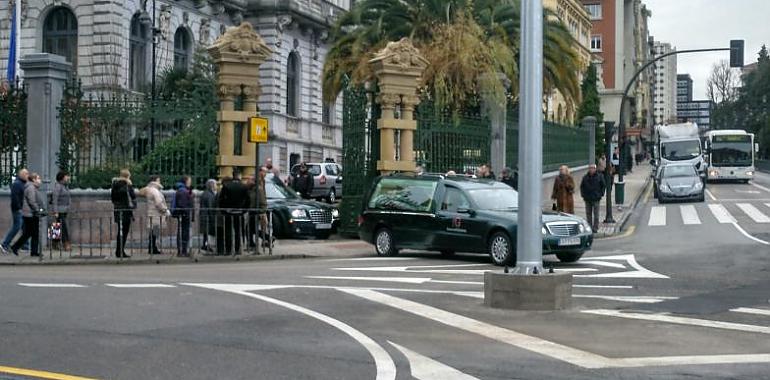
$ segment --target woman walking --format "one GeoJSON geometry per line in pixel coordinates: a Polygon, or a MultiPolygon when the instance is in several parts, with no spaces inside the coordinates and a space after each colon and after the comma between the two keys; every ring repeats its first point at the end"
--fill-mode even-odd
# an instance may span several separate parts
{"type": "Polygon", "coordinates": [[[40,256],[40,217],[45,215],[44,204],[44,198],[39,189],[41,182],[40,176],[36,173],[30,173],[24,189],[22,210],[23,222],[23,229],[21,237],[11,246],[11,250],[14,255],[18,256],[18,250],[31,239],[31,243],[30,250],[31,256],[40,256]]]}
{"type": "Polygon", "coordinates": [[[67,218],[69,211],[71,202],[70,191],[68,187],[70,178],[69,174],[65,171],[60,171],[56,176],[56,182],[54,185],[52,196],[52,210],[55,222],[60,223],[61,233],[61,238],[60,240],[61,248],[66,251],[70,251],[71,247],[67,218]]]}
{"type": "Polygon", "coordinates": [[[206,252],[212,252],[213,250],[209,244],[209,236],[213,236],[216,235],[216,198],[217,196],[216,191],[217,183],[215,179],[210,179],[206,182],[204,191],[201,195],[199,201],[199,216],[199,229],[202,235],[202,245],[201,249],[206,252]]]}
{"type": "Polygon", "coordinates": [[[117,226],[117,236],[115,256],[119,258],[129,258],[132,257],[125,252],[125,246],[127,241],[134,215],[133,211],[136,207],[136,194],[132,185],[130,170],[124,169],[120,171],[119,177],[113,179],[111,189],[111,199],[114,209],[114,219],[117,226]]]}
{"type": "Polygon", "coordinates": [[[551,199],[556,202],[556,211],[574,214],[574,201],[573,196],[575,188],[575,183],[567,165],[562,165],[559,170],[559,174],[555,179],[551,199]]]}
{"type": "Polygon", "coordinates": [[[141,195],[147,198],[147,224],[149,231],[149,245],[148,250],[150,255],[154,255],[161,254],[158,244],[163,224],[166,223],[166,218],[171,215],[170,211],[166,203],[162,193],[163,187],[159,176],[155,175],[150,177],[150,180],[146,187],[141,190],[141,195]]]}

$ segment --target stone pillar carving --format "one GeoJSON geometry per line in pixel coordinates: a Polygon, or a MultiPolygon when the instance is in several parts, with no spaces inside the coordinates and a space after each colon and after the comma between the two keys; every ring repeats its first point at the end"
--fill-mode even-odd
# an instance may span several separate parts
{"type": "Polygon", "coordinates": [[[423,73],[428,63],[408,38],[404,38],[397,42],[391,42],[369,62],[377,79],[380,92],[376,99],[381,108],[381,117],[378,121],[378,128],[380,132],[380,144],[381,156],[377,163],[377,169],[383,174],[399,171],[404,172],[414,172],[416,168],[414,158],[413,138],[417,125],[414,119],[414,111],[420,100],[417,91],[423,73]],[[395,111],[396,107],[400,107],[400,118],[396,119],[395,111]],[[397,156],[395,146],[400,148],[397,156]]]}
{"type": "Polygon", "coordinates": [[[257,102],[261,89],[259,79],[259,66],[273,53],[248,22],[244,22],[237,27],[229,29],[207,50],[218,67],[218,92],[220,99],[220,111],[217,116],[220,125],[218,165],[220,177],[232,176],[234,168],[238,168],[246,175],[254,175],[259,151],[255,143],[248,143],[248,124],[240,136],[235,136],[235,123],[247,123],[249,118],[258,115],[257,102]],[[243,110],[234,110],[234,99],[242,94],[244,98],[243,110]],[[235,156],[234,148],[236,139],[241,140],[243,149],[241,155],[235,156]]]}

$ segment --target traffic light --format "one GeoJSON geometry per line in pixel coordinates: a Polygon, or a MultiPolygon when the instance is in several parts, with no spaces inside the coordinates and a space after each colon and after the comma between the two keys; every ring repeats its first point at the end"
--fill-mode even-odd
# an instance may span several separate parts
{"type": "Polygon", "coordinates": [[[744,40],[730,40],[730,67],[735,68],[740,68],[744,66],[744,44],[745,46],[744,40]]]}

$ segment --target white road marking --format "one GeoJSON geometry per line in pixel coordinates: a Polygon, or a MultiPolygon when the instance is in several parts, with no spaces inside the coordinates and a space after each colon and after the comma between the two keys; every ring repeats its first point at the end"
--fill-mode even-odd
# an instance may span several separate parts
{"type": "Polygon", "coordinates": [[[770,193],[770,188],[765,187],[757,184],[752,181],[750,184],[755,187],[770,193]]]}
{"type": "Polygon", "coordinates": [[[397,272],[420,273],[454,274],[478,275],[482,275],[486,272],[493,269],[481,269],[477,270],[471,269],[450,269],[455,268],[481,266],[488,266],[488,264],[454,264],[452,265],[439,265],[417,266],[387,266],[365,267],[349,267],[331,268],[332,270],[345,271],[368,271],[397,272]],[[447,269],[440,269],[442,268],[449,268],[447,269]]]}
{"type": "Polygon", "coordinates": [[[366,299],[370,301],[385,305],[481,336],[576,365],[587,368],[600,368],[607,367],[609,363],[607,358],[591,353],[513,331],[426,305],[369,290],[355,289],[340,289],[340,291],[366,299]]]}
{"type": "Polygon", "coordinates": [[[418,258],[410,257],[365,257],[361,258],[354,258],[334,259],[326,260],[328,261],[396,261],[411,260],[415,260],[418,258]]]}
{"type": "Polygon", "coordinates": [[[744,190],[736,190],[735,189],[736,193],[749,194],[760,194],[762,193],[758,191],[744,190]]]}
{"type": "Polygon", "coordinates": [[[593,268],[554,268],[554,272],[561,273],[583,272],[594,272],[598,271],[597,269],[593,268]]]}
{"type": "Polygon", "coordinates": [[[765,203],[766,206],[770,207],[770,203],[765,203]]]}
{"type": "Polygon", "coordinates": [[[409,277],[352,277],[338,276],[340,277],[332,276],[305,276],[305,278],[316,279],[342,280],[361,281],[372,281],[405,283],[414,284],[422,284],[431,281],[431,278],[409,277]]]}
{"type": "Polygon", "coordinates": [[[581,285],[573,284],[573,288],[588,288],[609,289],[633,289],[633,286],[627,285],[581,285]]]}
{"type": "Polygon", "coordinates": [[[435,379],[450,380],[478,380],[478,378],[468,375],[437,361],[389,341],[387,342],[400,351],[409,361],[411,376],[418,380],[431,380],[435,379]]]}
{"type": "Polygon", "coordinates": [[[483,285],[483,282],[465,281],[454,281],[436,280],[432,280],[429,282],[434,283],[454,284],[463,285],[483,285]]]}
{"type": "Polygon", "coordinates": [[[242,284],[218,284],[182,283],[181,285],[197,287],[206,287],[210,285],[245,292],[294,288],[335,290],[344,289],[361,289],[377,291],[415,293],[438,294],[444,294],[465,296],[477,298],[483,298],[483,292],[463,291],[439,290],[404,288],[378,287],[359,287],[339,286],[317,285],[298,285],[294,284],[272,285],[242,284]]]}
{"type": "Polygon", "coordinates": [[[116,288],[176,288],[176,286],[175,285],[167,284],[120,284],[114,283],[116,284],[105,284],[105,286],[116,288]]]}
{"type": "Polygon", "coordinates": [[[709,189],[705,189],[705,193],[710,197],[712,201],[716,201],[717,199],[711,192],[709,189]]]}
{"type": "Polygon", "coordinates": [[[585,264],[592,265],[601,266],[620,269],[624,269],[627,267],[626,266],[620,263],[616,263],[612,262],[597,260],[587,259],[583,259],[585,260],[580,260],[580,264],[585,264]]]}
{"type": "Polygon", "coordinates": [[[702,224],[694,205],[681,205],[680,209],[682,220],[685,225],[691,225],[702,224]]]}
{"type": "Polygon", "coordinates": [[[68,283],[18,283],[19,286],[27,287],[40,288],[84,288],[88,286],[83,285],[68,283]]]}
{"type": "Polygon", "coordinates": [[[624,261],[631,267],[635,269],[632,271],[609,273],[587,274],[576,274],[572,277],[610,278],[641,278],[664,279],[668,279],[668,276],[654,272],[643,267],[637,262],[633,254],[626,254],[622,255],[605,256],[597,257],[592,257],[593,260],[615,260],[624,261]]]}
{"type": "Polygon", "coordinates": [[[269,297],[245,291],[239,290],[239,287],[231,288],[226,285],[206,284],[192,284],[195,286],[232,293],[256,299],[289,309],[300,313],[328,324],[336,328],[351,337],[363,346],[369,353],[375,361],[376,371],[376,380],[395,380],[396,376],[396,368],[392,359],[386,350],[369,337],[354,328],[343,322],[326,315],[304,307],[269,297]]]}
{"type": "Polygon", "coordinates": [[[736,205],[746,214],[753,220],[757,223],[770,223],[770,217],[762,213],[761,211],[751,204],[747,203],[737,203],[736,205]]]}
{"type": "Polygon", "coordinates": [[[753,236],[746,231],[736,222],[737,223],[733,223],[734,227],[742,234],[751,240],[764,245],[770,245],[770,242],[762,240],[753,236]]]}
{"type": "Polygon", "coordinates": [[[623,312],[616,310],[610,310],[601,309],[597,310],[583,310],[582,313],[632,319],[662,322],[683,325],[739,331],[754,333],[770,334],[770,327],[709,320],[675,316],[663,314],[647,314],[627,312],[623,312]]]}
{"type": "Polygon", "coordinates": [[[666,226],[666,210],[665,206],[655,206],[651,208],[649,220],[648,225],[651,226],[666,226]]]}
{"type": "Polygon", "coordinates": [[[678,299],[678,297],[650,296],[616,296],[594,295],[573,295],[574,298],[581,298],[600,299],[614,301],[634,303],[645,303],[649,304],[662,302],[667,300],[678,299]]]}
{"type": "Polygon", "coordinates": [[[712,213],[719,223],[724,224],[733,224],[737,222],[722,204],[709,204],[708,206],[712,213]]]}
{"type": "Polygon", "coordinates": [[[768,316],[770,316],[770,310],[766,309],[762,309],[750,308],[741,307],[739,308],[731,309],[730,311],[734,312],[750,314],[768,316]]]}

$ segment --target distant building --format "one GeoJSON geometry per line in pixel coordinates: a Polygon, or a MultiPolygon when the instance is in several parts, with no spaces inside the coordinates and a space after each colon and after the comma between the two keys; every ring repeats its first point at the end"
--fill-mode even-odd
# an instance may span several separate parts
{"type": "Polygon", "coordinates": [[[693,80],[689,74],[677,74],[677,102],[689,102],[693,100],[693,80]]]}
{"type": "MultiPolygon", "coordinates": [[[[675,121],[677,118],[677,59],[675,54],[654,63],[655,68],[653,90],[653,111],[655,124],[661,124],[675,121]]],[[[654,44],[654,55],[657,57],[675,51],[671,44],[656,41],[654,44]]]]}
{"type": "MultiPolygon", "coordinates": [[[[582,76],[591,61],[590,41],[590,37],[592,26],[591,20],[588,13],[579,0],[544,0],[544,7],[555,12],[559,18],[569,30],[572,36],[578,43],[575,47],[579,57],[580,61],[578,76],[582,82],[582,76]]],[[[563,95],[558,90],[554,90],[546,95],[545,106],[547,119],[556,121],[561,123],[574,124],[577,112],[578,105],[571,101],[567,101],[563,95]]]]}
{"type": "Polygon", "coordinates": [[[693,100],[693,80],[689,74],[679,74],[677,77],[677,122],[695,122],[703,132],[710,129],[711,120],[710,116],[714,106],[713,102],[706,100],[693,100]]]}
{"type": "MultiPolygon", "coordinates": [[[[604,114],[604,120],[619,122],[620,102],[626,85],[638,69],[651,58],[651,49],[647,21],[651,14],[641,0],[581,0],[590,16],[593,25],[589,46],[602,81],[600,86],[601,110],[604,114]]],[[[631,99],[627,105],[624,118],[629,125],[645,128],[652,126],[652,92],[651,85],[653,74],[653,67],[639,76],[628,95],[631,99]]]]}

